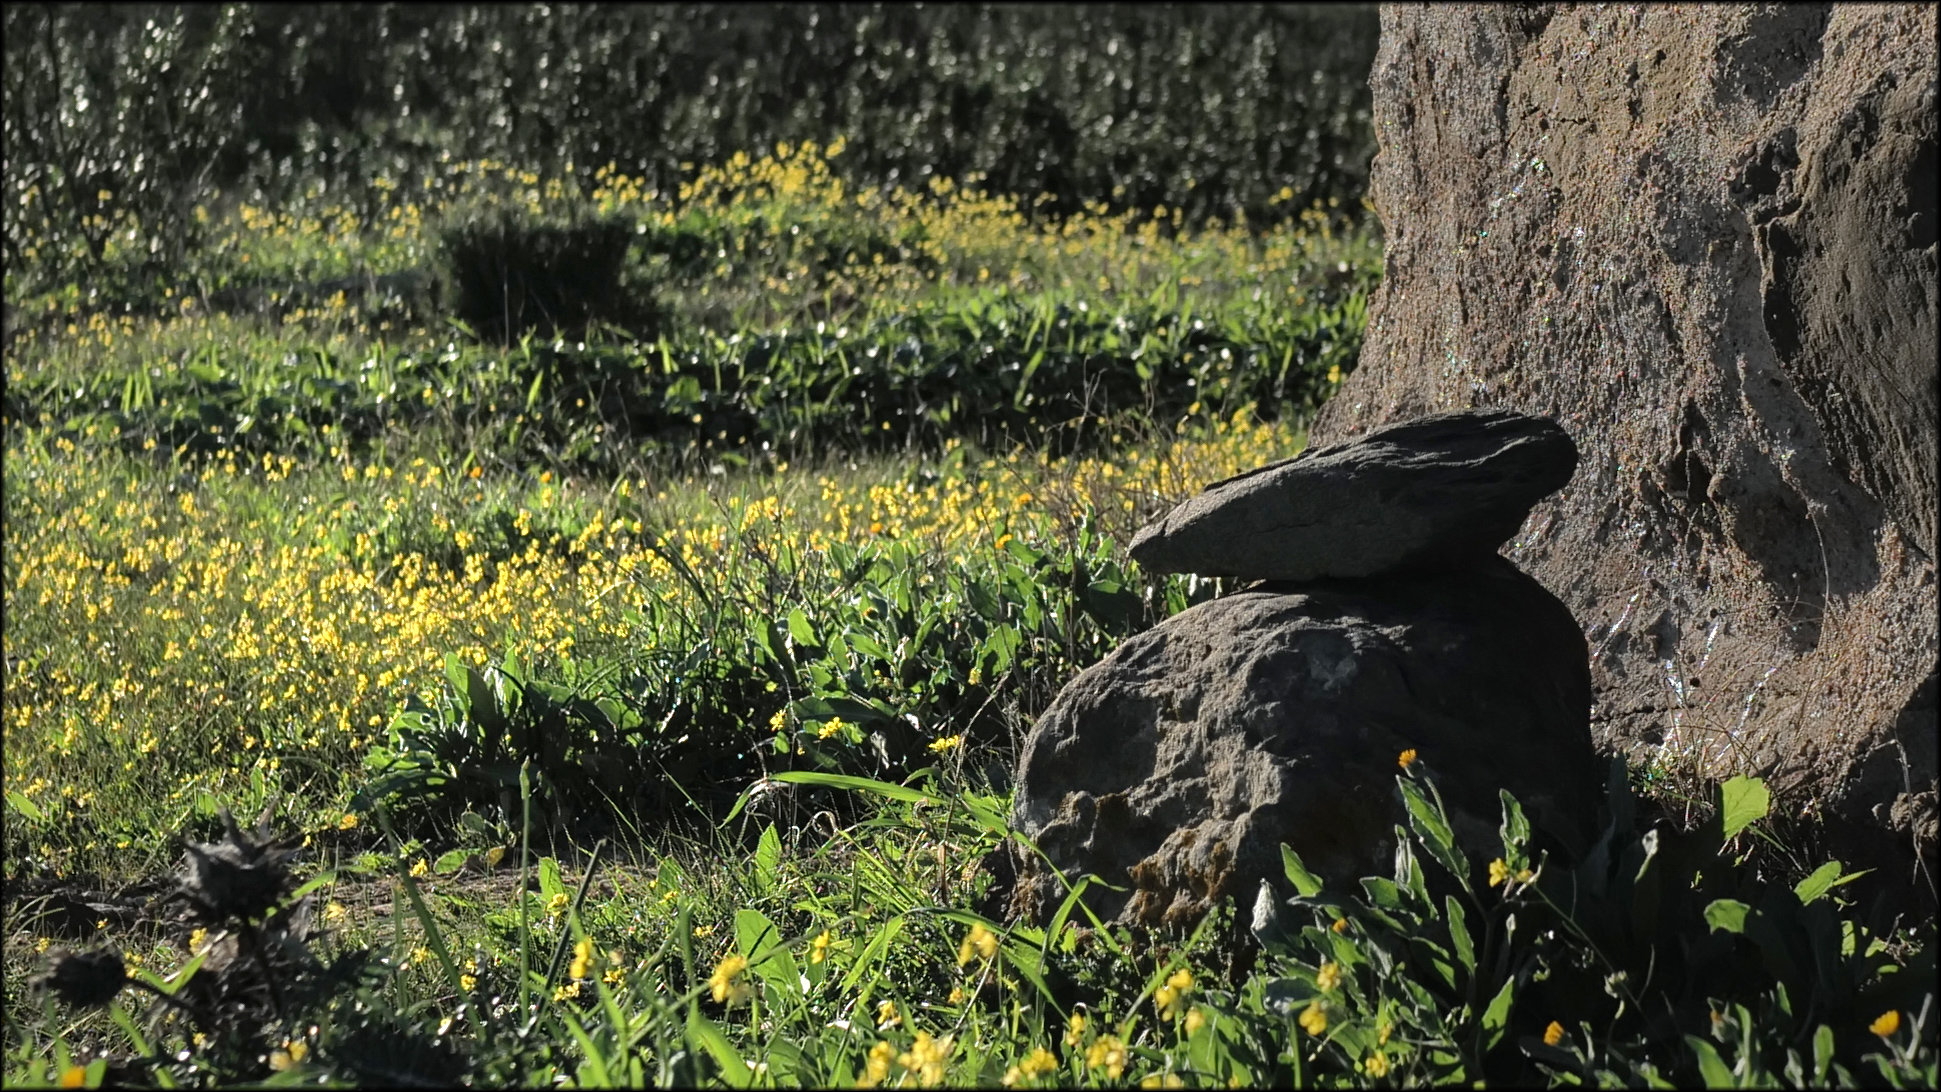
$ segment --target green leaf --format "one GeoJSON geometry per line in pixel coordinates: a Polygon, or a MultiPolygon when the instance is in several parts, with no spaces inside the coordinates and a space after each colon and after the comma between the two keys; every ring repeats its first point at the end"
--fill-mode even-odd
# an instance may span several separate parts
{"type": "Polygon", "coordinates": [[[1841,861],[1831,860],[1800,881],[1793,889],[1803,905],[1807,904],[1822,896],[1839,881],[1842,870],[1841,861]]]}
{"type": "Polygon", "coordinates": [[[37,822],[45,821],[45,814],[43,810],[25,795],[15,791],[8,791],[5,795],[8,806],[18,812],[27,819],[37,822]]]}
{"type": "Polygon", "coordinates": [[[1503,819],[1500,830],[1506,860],[1513,860],[1522,854],[1516,852],[1526,845],[1531,835],[1531,828],[1517,800],[1506,790],[1498,790],[1502,805],[1503,819]]]}
{"type": "Polygon", "coordinates": [[[1412,826],[1433,858],[1457,880],[1467,881],[1468,870],[1457,848],[1453,832],[1439,804],[1431,801],[1414,779],[1406,776],[1397,776],[1397,782],[1401,789],[1412,826]]]}
{"type": "Polygon", "coordinates": [[[1813,1066],[1812,1083],[1818,1085],[1826,1083],[1828,1071],[1834,1055],[1835,1043],[1833,1029],[1822,1023],[1816,1029],[1813,1040],[1813,1066]]]}
{"type": "Polygon", "coordinates": [[[1465,912],[1454,895],[1448,895],[1445,902],[1448,927],[1456,957],[1466,971],[1473,976],[1476,968],[1476,963],[1471,935],[1467,929],[1465,912]]]}
{"type": "Polygon", "coordinates": [[[1709,904],[1703,912],[1710,931],[1724,930],[1733,933],[1743,933],[1750,908],[1746,903],[1731,899],[1718,899],[1709,904]]]}
{"type": "Polygon", "coordinates": [[[1482,1028],[1484,1032],[1486,1050],[1499,1040],[1507,1026],[1514,1002],[1516,979],[1513,975],[1504,981],[1502,986],[1486,1008],[1482,1017],[1482,1028]]]}
{"type": "Polygon", "coordinates": [[[872,793],[892,799],[910,802],[935,803],[936,796],[915,788],[858,776],[801,771],[788,771],[775,774],[772,779],[777,782],[812,785],[872,793]]]}
{"type": "Polygon", "coordinates": [[[559,863],[553,857],[545,857],[538,862],[539,872],[540,893],[544,899],[549,901],[556,896],[566,894],[559,863]]]}
{"type": "Polygon", "coordinates": [[[1307,870],[1300,856],[1284,842],[1281,846],[1281,855],[1285,874],[1299,897],[1311,897],[1317,895],[1322,889],[1322,881],[1307,870]]]}
{"type": "Polygon", "coordinates": [[[730,1041],[719,1026],[696,1010],[690,1012],[687,1029],[687,1041],[690,1047],[698,1047],[714,1058],[720,1068],[720,1074],[724,1082],[735,1088],[746,1088],[752,1083],[753,1071],[738,1054],[730,1041]]]}
{"type": "Polygon", "coordinates": [[[1683,1037],[1696,1058],[1701,1078],[1705,1086],[1711,1088],[1735,1087],[1736,1083],[1730,1068],[1724,1063],[1711,1043],[1700,1037],[1688,1034],[1683,1037]]]}
{"type": "Polygon", "coordinates": [[[754,854],[755,878],[758,889],[764,893],[772,891],[776,881],[781,853],[780,839],[772,822],[763,830],[754,854]]]}
{"type": "Polygon", "coordinates": [[[1766,817],[1770,808],[1770,793],[1762,779],[1738,776],[1721,784],[1721,810],[1722,836],[1729,840],[1751,823],[1766,817]]]}
{"type": "Polygon", "coordinates": [[[801,607],[791,608],[787,616],[787,623],[790,636],[797,646],[812,648],[820,648],[820,641],[801,607]]]}
{"type": "Polygon", "coordinates": [[[779,931],[773,922],[759,911],[751,909],[740,909],[735,912],[735,925],[737,944],[751,969],[771,985],[789,993],[799,993],[801,989],[798,969],[790,952],[782,945],[779,931]]]}

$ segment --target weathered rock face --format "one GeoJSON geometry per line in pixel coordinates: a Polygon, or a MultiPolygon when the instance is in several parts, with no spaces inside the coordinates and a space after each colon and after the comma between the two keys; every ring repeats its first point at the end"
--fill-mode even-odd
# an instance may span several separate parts
{"type": "Polygon", "coordinates": [[[1373,307],[1360,365],[1312,429],[1315,442],[1339,442],[1398,418],[1485,403],[1558,418],[1577,439],[1584,462],[1571,486],[1537,507],[1509,555],[1562,598],[1589,630],[1597,701],[1592,730],[1601,745],[1635,752],[1661,746],[1698,756],[1712,773],[1762,773],[1785,798],[1874,831],[1887,827],[1931,845],[1936,831],[1936,9],[1932,6],[1387,6],[1372,81],[1380,147],[1371,195],[1387,229],[1386,278],[1373,307]]]}
{"type": "MultiPolygon", "coordinates": [[[[1392,869],[1394,826],[1405,820],[1395,782],[1399,752],[1414,747],[1435,772],[1459,837],[1479,852],[1497,845],[1501,786],[1516,794],[1534,823],[1570,845],[1589,838],[1600,778],[1588,731],[1589,679],[1585,639],[1563,604],[1505,560],[1495,556],[1466,572],[1264,587],[1204,603],[1130,639],[1067,686],[1033,729],[1020,760],[1012,821],[1067,875],[1094,874],[1133,891],[1086,896],[1096,912],[1128,924],[1185,926],[1229,893],[1246,902],[1262,879],[1281,880],[1279,846],[1286,841],[1319,875],[1347,880],[1392,869]]],[[[1025,913],[1049,914],[1065,894],[1054,878],[1027,873],[1011,907],[1025,913]]]]}
{"type": "Polygon", "coordinates": [[[1308,449],[1295,458],[1217,482],[1141,529],[1130,545],[1129,554],[1148,571],[1295,581],[1460,568],[1486,560],[1514,535],[1535,501],[1568,483],[1579,456],[1570,438],[1555,422],[1495,408],[1431,415],[1382,429],[1348,443],[1308,449]]]}

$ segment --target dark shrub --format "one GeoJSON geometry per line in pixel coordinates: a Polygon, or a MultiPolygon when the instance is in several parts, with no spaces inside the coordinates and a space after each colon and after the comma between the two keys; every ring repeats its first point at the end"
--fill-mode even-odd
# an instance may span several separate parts
{"type": "Polygon", "coordinates": [[[622,327],[638,334],[651,335],[657,311],[644,295],[623,283],[623,269],[633,231],[632,222],[620,217],[589,218],[564,222],[538,220],[528,215],[499,209],[463,216],[446,225],[441,234],[443,286],[447,311],[485,339],[511,341],[532,330],[548,336],[577,334],[596,321],[622,327]]]}

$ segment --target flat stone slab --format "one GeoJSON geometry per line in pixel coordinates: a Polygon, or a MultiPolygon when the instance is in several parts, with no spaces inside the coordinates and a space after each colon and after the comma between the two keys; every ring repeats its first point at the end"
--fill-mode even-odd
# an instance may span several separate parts
{"type": "Polygon", "coordinates": [[[1130,556],[1149,572],[1294,581],[1466,568],[1486,560],[1516,533],[1535,502],[1569,482],[1579,460],[1575,443],[1554,420],[1498,409],[1478,409],[1432,415],[1380,429],[1354,441],[1310,449],[1299,456],[1215,483],[1141,529],[1130,544],[1130,556]]]}

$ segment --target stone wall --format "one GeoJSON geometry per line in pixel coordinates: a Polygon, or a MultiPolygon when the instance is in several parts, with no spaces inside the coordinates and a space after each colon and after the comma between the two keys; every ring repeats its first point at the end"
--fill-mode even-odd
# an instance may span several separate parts
{"type": "Polygon", "coordinates": [[[1596,699],[1592,732],[1603,748],[1696,756],[1708,774],[1763,774],[1785,803],[1861,831],[1895,830],[1899,845],[1932,845],[1936,821],[1936,7],[1784,4],[1757,6],[1386,6],[1372,81],[1379,142],[1371,197],[1387,229],[1386,272],[1357,369],[1315,424],[1312,443],[1338,443],[1387,422],[1436,411],[1490,405],[1555,416],[1576,438],[1583,461],[1571,486],[1538,505],[1506,553],[1569,604],[1589,637],[1596,699]]]}

